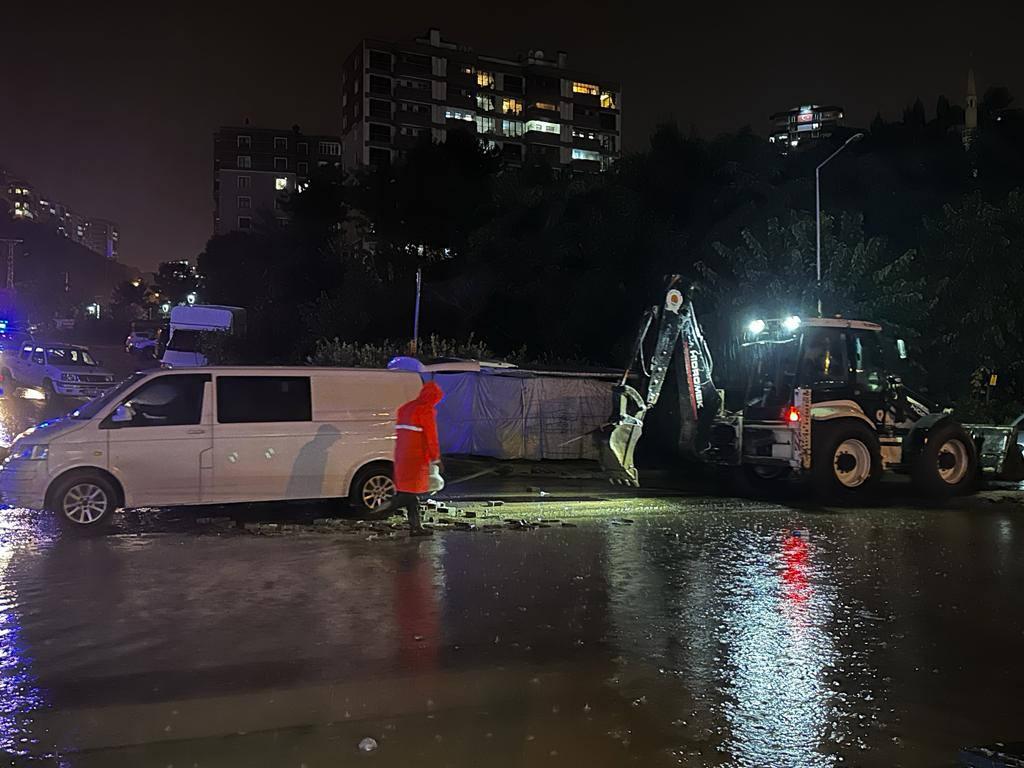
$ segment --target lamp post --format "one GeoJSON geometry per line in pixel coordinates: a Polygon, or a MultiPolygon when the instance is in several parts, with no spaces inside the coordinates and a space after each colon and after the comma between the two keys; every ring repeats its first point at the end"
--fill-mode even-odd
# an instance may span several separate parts
{"type": "Polygon", "coordinates": [[[828,163],[851,144],[863,138],[865,133],[857,133],[850,137],[837,149],[818,165],[815,170],[816,204],[816,263],[817,285],[817,310],[818,316],[822,315],[821,284],[822,265],[821,258],[821,215],[820,192],[820,170],[828,163]]]}

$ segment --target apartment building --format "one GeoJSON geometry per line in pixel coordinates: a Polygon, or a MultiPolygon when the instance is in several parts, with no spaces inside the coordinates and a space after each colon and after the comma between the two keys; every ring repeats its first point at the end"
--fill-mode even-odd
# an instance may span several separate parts
{"type": "Polygon", "coordinates": [[[621,85],[596,75],[571,69],[564,51],[550,58],[537,49],[514,59],[478,54],[469,47],[444,40],[436,28],[426,35],[404,43],[365,38],[345,60],[342,75],[342,129],[343,161],[346,168],[386,165],[397,160],[420,140],[444,141],[449,131],[469,131],[498,151],[505,160],[516,165],[532,157],[546,159],[550,164],[582,171],[603,171],[621,155],[621,85]]]}
{"type": "Polygon", "coordinates": [[[221,234],[236,231],[250,231],[261,221],[277,221],[283,225],[287,220],[284,204],[288,194],[305,186],[318,168],[340,166],[342,146],[338,136],[304,135],[296,125],[291,129],[258,128],[248,125],[238,127],[223,127],[214,133],[214,170],[213,179],[214,211],[214,233],[221,234]]]}
{"type": "Polygon", "coordinates": [[[770,116],[771,126],[769,141],[777,145],[781,152],[785,153],[831,136],[835,128],[841,125],[844,115],[843,107],[836,106],[823,106],[811,104],[776,113],[770,116]]]}

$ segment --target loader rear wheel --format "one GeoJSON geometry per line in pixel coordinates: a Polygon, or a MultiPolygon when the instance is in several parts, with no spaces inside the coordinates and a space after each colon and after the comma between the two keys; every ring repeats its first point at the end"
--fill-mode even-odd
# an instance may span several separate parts
{"type": "Polygon", "coordinates": [[[877,435],[870,427],[859,421],[845,419],[814,424],[812,439],[812,477],[816,490],[825,501],[862,499],[870,495],[877,485],[882,471],[882,461],[877,435]]]}
{"type": "Polygon", "coordinates": [[[954,422],[939,425],[928,434],[927,441],[914,462],[912,476],[915,487],[923,494],[934,499],[943,499],[969,491],[976,479],[978,462],[977,451],[974,441],[962,426],[954,422]]]}

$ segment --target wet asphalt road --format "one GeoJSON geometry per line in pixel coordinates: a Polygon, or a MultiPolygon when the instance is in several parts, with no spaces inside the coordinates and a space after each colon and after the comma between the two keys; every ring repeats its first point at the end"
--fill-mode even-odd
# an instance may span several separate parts
{"type": "Polygon", "coordinates": [[[448,531],[427,539],[376,536],[363,530],[311,526],[271,535],[125,517],[110,536],[81,539],[61,535],[49,520],[35,513],[8,509],[0,517],[0,747],[50,764],[72,766],[337,766],[365,760],[378,765],[953,766],[960,747],[1024,736],[1019,691],[1024,690],[1023,517],[1015,503],[952,509],[806,510],[749,501],[696,498],[505,507],[517,517],[571,518],[577,527],[448,531]],[[370,754],[357,751],[366,736],[380,745],[370,754]]]}
{"type": "MultiPolygon", "coordinates": [[[[265,536],[232,525],[197,525],[195,511],[126,513],[106,537],[67,537],[43,514],[0,508],[0,748],[12,763],[74,766],[333,766],[362,760],[397,766],[651,765],[716,766],[953,766],[962,746],[1024,738],[1019,691],[1024,690],[1024,560],[1024,506],[977,501],[947,509],[888,507],[834,510],[697,496],[688,498],[506,506],[501,516],[570,520],[577,526],[444,532],[424,541],[352,527],[303,525],[338,510],[316,507],[241,510],[234,517],[289,524],[265,536]],[[370,736],[379,746],[361,754],[357,744],[370,736]]],[[[72,406],[7,398],[0,402],[0,440],[72,406]]]]}

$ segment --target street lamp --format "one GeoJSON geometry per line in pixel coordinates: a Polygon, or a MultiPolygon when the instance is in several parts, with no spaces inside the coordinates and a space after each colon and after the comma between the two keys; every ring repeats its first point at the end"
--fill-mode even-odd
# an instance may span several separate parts
{"type": "Polygon", "coordinates": [[[195,304],[197,299],[197,294],[193,292],[187,293],[186,300],[187,304],[191,306],[195,304]]]}
{"type": "Polygon", "coordinates": [[[816,200],[816,256],[817,290],[818,297],[817,304],[818,317],[822,315],[821,288],[821,216],[820,193],[820,170],[828,163],[851,144],[863,138],[865,133],[859,132],[850,137],[837,149],[818,165],[815,170],[816,200]]]}

